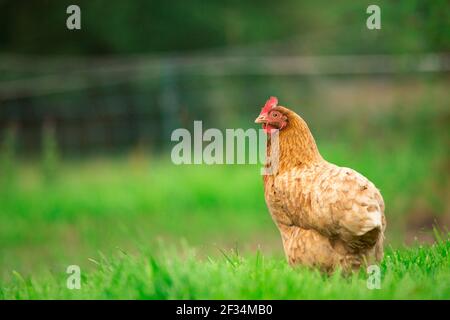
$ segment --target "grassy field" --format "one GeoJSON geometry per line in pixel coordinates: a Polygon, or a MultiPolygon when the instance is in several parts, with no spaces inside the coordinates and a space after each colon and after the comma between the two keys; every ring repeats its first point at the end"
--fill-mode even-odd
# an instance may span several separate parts
{"type": "Polygon", "coordinates": [[[338,127],[336,136],[332,127],[315,125],[320,152],[329,161],[358,170],[379,186],[386,203],[387,229],[387,254],[382,266],[382,290],[367,290],[365,271],[346,279],[337,274],[329,278],[310,270],[289,268],[284,260],[280,237],[266,209],[259,165],[175,166],[168,158],[170,151],[161,151],[156,154],[136,150],[122,155],[74,158],[60,157],[51,138],[45,139],[41,158],[17,158],[12,151],[13,141],[4,138],[0,156],[0,298],[309,298],[450,298],[449,244],[447,228],[450,224],[449,206],[448,139],[447,112],[443,109],[432,111],[424,107],[408,113],[401,110],[381,118],[369,116],[364,121],[346,120],[359,126],[338,127]],[[66,269],[70,265],[80,265],[82,272],[82,291],[70,291],[65,287],[66,269]],[[434,246],[433,226],[437,226],[445,236],[434,246]]]}
{"type": "Polygon", "coordinates": [[[188,250],[181,256],[175,251],[160,250],[165,255],[158,257],[142,252],[137,257],[122,251],[113,258],[102,257],[99,261],[91,260],[96,269],[82,274],[81,288],[71,290],[66,287],[67,275],[63,274],[46,273],[39,276],[25,279],[15,271],[13,280],[6,285],[1,285],[0,298],[7,299],[450,299],[450,239],[440,240],[432,246],[392,251],[388,251],[381,265],[381,281],[379,289],[369,289],[367,282],[368,276],[364,270],[347,278],[338,273],[331,276],[325,276],[314,270],[289,267],[284,260],[264,257],[259,251],[253,255],[243,257],[234,251],[227,253],[220,259],[201,259],[195,253],[188,250]]]}
{"type": "Polygon", "coordinates": [[[0,1],[0,299],[438,299],[450,299],[450,1],[390,0],[368,1],[318,1],[314,0],[250,3],[202,1],[178,1],[167,6],[161,1],[76,1],[82,13],[81,30],[72,30],[80,13],[64,1],[0,1]],[[280,236],[265,205],[261,165],[175,165],[169,157],[175,142],[170,139],[176,129],[185,128],[191,132],[192,145],[199,145],[194,122],[201,120],[204,134],[207,129],[261,129],[254,121],[269,96],[277,96],[280,105],[295,111],[306,121],[325,160],[358,171],[378,186],[384,199],[387,224],[384,259],[381,263],[381,289],[371,290],[367,285],[368,275],[364,269],[353,275],[325,275],[313,270],[287,265],[280,236]],[[81,268],[81,290],[67,289],[68,266],[81,268]]]}
{"type": "MultiPolygon", "coordinates": [[[[439,213],[446,204],[444,199],[434,193],[435,188],[425,188],[447,181],[434,168],[442,157],[439,146],[427,146],[432,152],[422,153],[411,145],[394,153],[376,154],[373,147],[359,149],[358,157],[352,157],[342,144],[322,146],[322,153],[332,161],[354,167],[373,180],[380,187],[386,200],[389,225],[387,238],[390,249],[382,265],[382,290],[368,290],[365,283],[367,275],[363,272],[350,278],[344,278],[338,275],[328,278],[310,270],[292,269],[285,263],[278,234],[265,207],[259,166],[190,166],[189,170],[139,153],[132,154],[127,158],[100,158],[96,160],[64,162],[59,163],[56,176],[47,177],[44,169],[33,162],[21,162],[8,188],[4,188],[1,194],[0,233],[1,250],[1,298],[277,298],[450,298],[449,240],[430,247],[404,248],[406,222],[413,207],[423,204],[439,213]],[[78,292],[65,288],[66,267],[73,264],[79,265],[83,271],[83,288],[78,292]],[[420,165],[407,161],[420,152],[422,159],[420,165]],[[385,174],[387,163],[396,178],[385,174]],[[174,245],[188,243],[175,251],[174,245]],[[420,197],[413,196],[420,191],[420,197]]],[[[429,232],[414,230],[416,236],[429,232]]]]}

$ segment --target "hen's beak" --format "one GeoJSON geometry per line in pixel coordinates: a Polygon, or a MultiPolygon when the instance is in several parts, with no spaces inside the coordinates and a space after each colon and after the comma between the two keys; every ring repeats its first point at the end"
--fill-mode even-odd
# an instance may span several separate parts
{"type": "Polygon", "coordinates": [[[255,123],[259,124],[261,123],[265,123],[267,122],[267,118],[266,115],[260,115],[255,119],[255,123]]]}

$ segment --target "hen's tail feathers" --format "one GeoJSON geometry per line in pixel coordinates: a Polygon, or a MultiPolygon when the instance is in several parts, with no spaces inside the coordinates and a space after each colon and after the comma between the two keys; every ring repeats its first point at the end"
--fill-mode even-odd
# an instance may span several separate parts
{"type": "Polygon", "coordinates": [[[368,212],[366,217],[364,223],[361,224],[358,229],[355,233],[358,236],[362,236],[368,233],[377,228],[381,230],[382,228],[382,213],[378,211],[374,211],[372,212],[368,212]]]}
{"type": "Polygon", "coordinates": [[[363,224],[361,224],[356,232],[354,232],[354,236],[351,240],[349,244],[353,249],[361,249],[370,248],[374,247],[379,240],[382,236],[383,230],[382,213],[378,211],[369,212],[369,213],[363,224]]]}

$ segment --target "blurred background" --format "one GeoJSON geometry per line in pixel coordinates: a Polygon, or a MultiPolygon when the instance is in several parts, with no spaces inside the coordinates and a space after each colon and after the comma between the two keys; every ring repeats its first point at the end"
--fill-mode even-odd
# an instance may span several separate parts
{"type": "Polygon", "coordinates": [[[88,268],[94,265],[88,260],[117,250],[134,251],[142,247],[194,246],[202,255],[219,254],[221,249],[234,248],[242,252],[260,248],[266,255],[283,256],[281,242],[265,206],[260,165],[175,165],[170,161],[171,131],[181,127],[192,129],[194,120],[203,120],[203,128],[258,128],[253,122],[269,95],[278,96],[280,103],[293,109],[309,123],[323,156],[336,164],[354,168],[369,178],[380,188],[386,202],[387,244],[395,247],[433,242],[433,227],[447,231],[450,224],[449,146],[450,102],[450,6],[448,1],[294,1],[160,1],[0,1],[0,279],[10,276],[13,269],[25,274],[41,269],[62,270],[70,263],[88,268]],[[81,30],[68,30],[66,9],[72,3],[81,7],[81,30]],[[368,30],[366,9],[372,3],[381,7],[381,30],[368,30]]]}

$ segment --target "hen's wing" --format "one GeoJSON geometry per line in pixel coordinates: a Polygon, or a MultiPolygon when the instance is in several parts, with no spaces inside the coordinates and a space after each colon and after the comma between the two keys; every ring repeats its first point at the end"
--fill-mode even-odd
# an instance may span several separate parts
{"type": "Polygon", "coordinates": [[[274,187],[283,200],[283,205],[293,224],[304,229],[313,229],[328,237],[337,237],[356,246],[366,247],[374,245],[385,228],[384,203],[379,190],[366,178],[352,169],[339,167],[329,163],[325,162],[305,168],[296,168],[278,176],[275,181],[274,187]]]}

